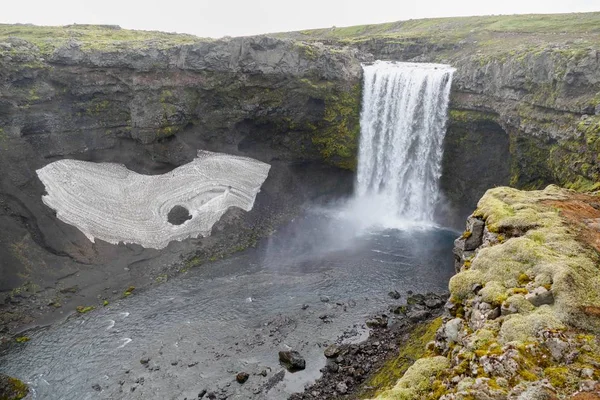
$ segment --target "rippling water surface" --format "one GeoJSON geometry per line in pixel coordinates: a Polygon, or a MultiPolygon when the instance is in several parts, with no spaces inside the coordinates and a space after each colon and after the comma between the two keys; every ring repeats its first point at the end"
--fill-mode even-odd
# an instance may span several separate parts
{"type": "Polygon", "coordinates": [[[196,399],[202,390],[226,392],[229,399],[281,399],[317,378],[325,360],[322,354],[324,346],[334,342],[343,331],[347,340],[362,340],[365,336],[364,320],[371,314],[403,301],[394,301],[386,294],[391,290],[419,292],[446,290],[453,268],[451,247],[457,232],[437,228],[401,230],[369,230],[358,232],[354,225],[321,213],[310,212],[262,241],[256,249],[251,249],[224,260],[201,266],[164,284],[31,335],[32,340],[25,345],[15,346],[0,357],[0,371],[16,376],[30,383],[38,399],[196,399]],[[279,384],[275,375],[282,369],[277,360],[277,351],[291,347],[299,351],[307,360],[307,370],[291,374],[287,372],[279,384]],[[235,374],[241,371],[250,372],[250,379],[243,386],[235,382],[235,374]],[[151,358],[146,366],[139,361],[146,357],[151,358]],[[264,369],[267,373],[266,378],[259,374],[264,369]]]}

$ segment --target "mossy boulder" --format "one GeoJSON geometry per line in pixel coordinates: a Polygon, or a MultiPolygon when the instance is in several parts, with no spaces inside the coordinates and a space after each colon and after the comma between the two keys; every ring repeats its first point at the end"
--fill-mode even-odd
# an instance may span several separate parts
{"type": "Polygon", "coordinates": [[[26,384],[18,379],[2,374],[0,374],[0,400],[19,400],[24,398],[29,393],[29,389],[26,384]]]}
{"type": "Polygon", "coordinates": [[[423,398],[433,390],[433,383],[437,375],[449,367],[450,363],[446,357],[438,356],[428,357],[418,359],[405,373],[402,378],[398,381],[394,388],[379,395],[377,399],[385,400],[389,399],[400,400],[405,400],[423,398]]]}
{"type": "Polygon", "coordinates": [[[594,222],[600,220],[600,196],[584,194],[550,185],[545,190],[525,191],[504,187],[487,190],[473,216],[485,222],[483,240],[468,265],[464,264],[450,282],[451,301],[463,310],[453,319],[447,318],[422,357],[407,369],[394,388],[380,394],[379,399],[436,399],[515,398],[547,386],[560,398],[567,398],[580,389],[586,380],[600,378],[600,279],[599,269],[600,232],[594,222]],[[544,294],[544,301],[535,301],[535,295],[544,294]]]}

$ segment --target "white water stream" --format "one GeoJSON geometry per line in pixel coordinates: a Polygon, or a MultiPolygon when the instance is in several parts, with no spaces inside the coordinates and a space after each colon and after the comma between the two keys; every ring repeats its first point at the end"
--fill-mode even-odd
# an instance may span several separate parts
{"type": "Polygon", "coordinates": [[[379,61],[364,66],[363,107],[360,122],[361,126],[356,193],[356,197],[362,208],[368,207],[371,211],[367,217],[374,222],[382,222],[387,225],[394,220],[416,223],[431,223],[438,198],[438,183],[440,175],[450,90],[454,69],[448,65],[387,62],[379,61]]]}

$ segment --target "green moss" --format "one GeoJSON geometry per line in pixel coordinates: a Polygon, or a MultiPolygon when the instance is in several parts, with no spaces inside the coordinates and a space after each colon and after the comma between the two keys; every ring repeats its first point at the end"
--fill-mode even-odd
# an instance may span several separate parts
{"type": "Polygon", "coordinates": [[[0,374],[0,383],[3,389],[3,393],[0,396],[0,400],[20,400],[27,396],[29,392],[29,388],[25,383],[18,379],[10,377],[0,374]]]}
{"type": "Polygon", "coordinates": [[[519,285],[523,286],[532,281],[532,280],[529,275],[525,274],[526,273],[522,273],[518,275],[517,281],[519,285]]]}
{"type": "Polygon", "coordinates": [[[449,362],[447,358],[442,356],[436,356],[434,357],[427,357],[418,359],[413,365],[408,368],[402,377],[392,389],[381,394],[376,398],[383,400],[391,399],[398,400],[405,400],[421,399],[433,391],[433,383],[438,376],[449,367],[449,362]]]}
{"type": "Polygon", "coordinates": [[[356,159],[360,127],[359,126],[361,95],[361,84],[356,84],[350,90],[330,93],[325,99],[325,111],[323,120],[317,127],[312,137],[313,143],[318,146],[321,155],[325,161],[343,168],[352,170],[356,168],[356,159]]]}
{"type": "Polygon", "coordinates": [[[14,340],[18,343],[25,343],[31,340],[30,339],[28,336],[21,336],[19,337],[18,337],[14,340]]]}
{"type": "Polygon", "coordinates": [[[41,54],[45,56],[52,54],[56,49],[65,45],[70,39],[79,42],[83,51],[117,51],[121,49],[129,49],[136,48],[143,49],[151,47],[162,49],[170,48],[184,44],[191,44],[206,40],[191,35],[166,33],[153,31],[139,31],[123,29],[115,26],[97,25],[73,25],[52,27],[48,26],[16,25],[0,24],[0,41],[4,41],[10,37],[17,37],[28,41],[36,46],[41,54]]]}
{"type": "Polygon", "coordinates": [[[320,51],[319,50],[315,45],[308,43],[301,42],[297,42],[294,44],[299,51],[299,52],[302,57],[312,61],[314,61],[318,59],[320,51]]]}
{"type": "Polygon", "coordinates": [[[95,309],[95,307],[93,306],[77,306],[76,309],[77,312],[81,314],[84,314],[89,312],[95,309]]]}
{"type": "MultiPolygon", "coordinates": [[[[470,268],[452,277],[449,285],[452,295],[462,301],[472,296],[472,287],[476,284],[486,285],[481,293],[487,301],[497,301],[512,293],[511,301],[519,301],[523,312],[528,312],[527,303],[513,291],[509,293],[506,289],[517,288],[523,284],[523,271],[536,278],[538,285],[550,284],[555,298],[553,310],[546,318],[547,326],[558,327],[568,323],[581,328],[600,330],[600,320],[583,312],[584,307],[600,307],[600,294],[595,288],[600,287],[600,276],[596,273],[597,256],[579,243],[576,235],[563,220],[556,209],[543,204],[546,201],[567,199],[570,192],[551,186],[542,191],[525,192],[507,188],[495,188],[488,191],[479,202],[477,213],[484,219],[490,230],[503,232],[513,237],[503,243],[481,249],[473,260],[470,268]]],[[[531,331],[527,326],[537,325],[541,330],[544,315],[533,314],[529,320],[523,316],[508,317],[503,326],[508,341],[528,335],[531,331]]]]}
{"type": "Polygon", "coordinates": [[[376,389],[375,393],[370,390],[365,390],[361,397],[365,396],[371,397],[393,387],[415,361],[426,354],[426,344],[435,339],[435,334],[441,326],[442,322],[441,318],[437,318],[433,322],[418,325],[411,333],[406,341],[402,342],[400,348],[398,356],[386,362],[383,367],[378,370],[376,374],[367,380],[364,387],[371,387],[376,389]]]}
{"type": "Polygon", "coordinates": [[[449,119],[450,123],[455,123],[459,122],[462,123],[466,123],[486,121],[490,121],[497,122],[497,116],[496,114],[477,111],[466,110],[450,109],[449,112],[449,119]]]}
{"type": "Polygon", "coordinates": [[[548,306],[541,306],[527,314],[514,314],[506,316],[500,331],[500,339],[503,343],[514,342],[524,342],[529,340],[541,331],[550,330],[565,329],[566,327],[559,319],[553,310],[548,306]]]}
{"type": "Polygon", "coordinates": [[[123,296],[126,297],[130,296],[134,291],[135,289],[135,287],[131,286],[127,288],[124,293],[123,296]]]}

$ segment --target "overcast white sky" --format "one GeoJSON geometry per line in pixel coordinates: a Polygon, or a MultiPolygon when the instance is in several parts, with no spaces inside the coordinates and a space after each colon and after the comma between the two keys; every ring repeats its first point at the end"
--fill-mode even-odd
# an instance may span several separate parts
{"type": "Polygon", "coordinates": [[[431,17],[500,14],[575,12],[600,11],[600,0],[410,0],[262,0],[40,0],[3,0],[0,9],[0,23],[31,23],[39,25],[62,25],[74,23],[105,24],[116,24],[126,28],[188,33],[200,36],[219,37],[227,35],[234,36],[336,26],[343,26],[431,17]]]}

